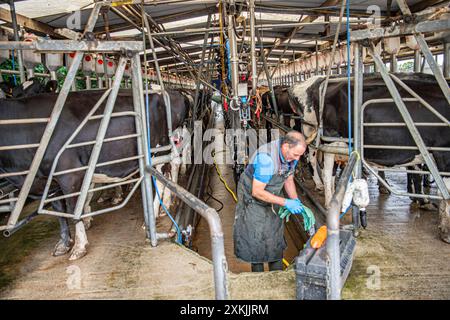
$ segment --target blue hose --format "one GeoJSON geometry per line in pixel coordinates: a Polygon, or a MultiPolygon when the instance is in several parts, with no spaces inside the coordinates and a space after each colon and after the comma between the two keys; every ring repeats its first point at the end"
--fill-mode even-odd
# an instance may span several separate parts
{"type": "MultiPolygon", "coordinates": [[[[15,59],[14,57],[15,51],[13,48],[12,53],[12,70],[15,70],[15,59]]],[[[17,81],[15,73],[14,75],[13,73],[14,85],[17,86],[17,81]]]]}
{"type": "MultiPolygon", "coordinates": [[[[155,188],[156,193],[160,202],[160,204],[173,223],[176,228],[177,232],[177,242],[182,245],[182,238],[180,229],[178,225],[173,218],[163,203],[156,183],[156,179],[152,176],[152,181],[155,188]]],[[[146,80],[146,94],[145,98],[146,108],[146,118],[148,119],[147,134],[148,149],[147,150],[149,161],[151,166],[151,151],[150,139],[151,135],[150,128],[150,123],[149,102],[148,87],[148,83],[146,80]]]]}

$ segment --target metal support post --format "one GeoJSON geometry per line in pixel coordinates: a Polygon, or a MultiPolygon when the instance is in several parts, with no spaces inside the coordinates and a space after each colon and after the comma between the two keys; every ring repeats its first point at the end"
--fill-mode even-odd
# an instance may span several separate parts
{"type": "MultiPolygon", "coordinates": [[[[19,37],[17,20],[15,8],[14,0],[10,0],[9,3],[11,14],[11,18],[14,34],[14,40],[16,41],[20,41],[19,37]]],[[[21,83],[23,83],[26,81],[23,61],[23,57],[22,50],[17,50],[17,57],[21,83]]]]}
{"type": "Polygon", "coordinates": [[[153,188],[150,174],[148,172],[144,172],[142,165],[150,166],[150,157],[148,148],[149,144],[147,133],[147,125],[151,125],[146,122],[151,120],[146,118],[146,114],[143,94],[143,87],[140,56],[137,53],[132,56],[131,67],[132,88],[133,96],[133,101],[135,112],[141,116],[136,118],[136,127],[140,126],[141,137],[137,137],[138,149],[139,154],[144,154],[144,159],[139,159],[139,164],[140,174],[144,177],[143,184],[141,187],[141,191],[143,202],[144,214],[147,230],[147,236],[150,240],[152,246],[157,246],[156,221],[153,205],[153,188]]]}
{"type": "Polygon", "coordinates": [[[450,42],[446,42],[448,41],[444,42],[444,54],[443,52],[444,60],[444,64],[443,62],[444,68],[444,77],[448,79],[449,77],[450,79],[450,42]]]}
{"type": "MultiPolygon", "coordinates": [[[[362,153],[362,146],[360,138],[361,126],[361,108],[363,100],[363,71],[362,49],[361,44],[355,42],[354,53],[354,97],[353,101],[354,105],[353,108],[353,144],[354,149],[360,156],[362,153]]],[[[354,230],[353,232],[356,237],[358,233],[359,223],[359,217],[360,211],[357,206],[353,206],[352,210],[352,214],[354,230]]],[[[356,160],[354,172],[356,179],[360,179],[362,171],[362,166],[360,157],[356,160]]]]}
{"type": "Polygon", "coordinates": [[[421,55],[420,50],[415,50],[414,53],[414,72],[416,73],[420,73],[421,71],[421,55]]]}

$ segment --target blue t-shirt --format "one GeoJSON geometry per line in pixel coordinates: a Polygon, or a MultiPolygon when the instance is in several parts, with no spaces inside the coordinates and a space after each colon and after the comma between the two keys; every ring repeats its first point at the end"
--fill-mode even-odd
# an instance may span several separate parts
{"type": "MultiPolygon", "coordinates": [[[[255,156],[253,164],[254,170],[253,178],[263,183],[267,184],[271,179],[274,174],[274,164],[272,159],[269,154],[265,153],[259,153],[255,156]]],[[[280,151],[279,153],[281,162],[284,163],[286,162],[280,151]]],[[[298,161],[294,160],[293,163],[294,169],[297,165],[298,161]]]]}

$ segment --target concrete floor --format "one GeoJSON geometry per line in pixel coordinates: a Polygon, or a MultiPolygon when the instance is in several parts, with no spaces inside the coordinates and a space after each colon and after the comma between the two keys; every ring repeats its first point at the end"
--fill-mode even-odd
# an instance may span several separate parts
{"type": "MultiPolygon", "coordinates": [[[[97,217],[88,233],[90,244],[88,255],[77,261],[67,261],[68,256],[53,258],[51,253],[58,238],[58,223],[52,217],[40,217],[9,238],[0,238],[0,299],[214,299],[212,265],[209,260],[192,251],[168,241],[161,241],[158,247],[152,248],[144,239],[142,210],[138,191],[128,205],[118,212],[97,217]]],[[[371,177],[370,182],[371,203],[368,209],[369,227],[358,237],[356,254],[351,273],[343,291],[343,299],[450,299],[450,246],[439,240],[437,230],[438,215],[436,211],[425,211],[415,208],[408,199],[378,194],[377,186],[371,177]]],[[[226,253],[231,271],[228,276],[230,299],[295,299],[295,274],[292,268],[287,271],[254,274],[247,272],[248,264],[241,264],[234,258],[230,232],[235,208],[230,204],[221,213],[224,222],[226,253]]],[[[389,181],[398,187],[404,187],[405,181],[403,175],[388,175],[389,181]]],[[[167,231],[171,224],[167,217],[157,221],[158,231],[167,231]]],[[[214,185],[214,191],[224,199],[227,197],[220,184],[214,185]]],[[[209,237],[204,233],[201,243],[209,245],[209,237]]],[[[311,181],[306,181],[306,185],[311,188],[311,181]]],[[[227,181],[232,181],[231,176],[226,176],[227,181]]],[[[209,173],[214,180],[215,172],[209,173]]],[[[349,222],[345,216],[343,223],[349,222]]]]}

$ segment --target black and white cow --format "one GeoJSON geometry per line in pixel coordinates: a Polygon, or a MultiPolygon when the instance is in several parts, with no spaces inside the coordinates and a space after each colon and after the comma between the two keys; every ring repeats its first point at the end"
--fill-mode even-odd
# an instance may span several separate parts
{"type": "MultiPolygon", "coordinates": [[[[324,110],[322,115],[324,136],[344,138],[348,137],[348,98],[346,81],[338,83],[329,83],[325,98],[324,110]]],[[[447,119],[450,119],[450,108],[433,76],[422,74],[398,74],[396,75],[447,119]]],[[[312,77],[304,82],[294,85],[291,90],[296,99],[297,107],[296,113],[302,115],[305,121],[319,125],[319,88],[325,77],[312,77]]],[[[364,153],[365,159],[376,166],[388,167],[420,165],[424,162],[418,150],[380,149],[365,148],[364,153]]],[[[415,146],[414,140],[406,127],[364,127],[364,143],[368,145],[382,145],[415,146]]],[[[364,121],[368,123],[373,122],[403,122],[402,118],[394,103],[379,103],[370,105],[365,109],[364,121]]],[[[427,147],[450,147],[450,126],[417,127],[427,147]]],[[[391,98],[390,94],[385,85],[380,75],[375,74],[364,78],[363,101],[382,98],[391,98]]],[[[325,154],[322,176],[325,190],[325,200],[328,207],[334,188],[333,168],[336,157],[332,154],[325,154]]],[[[415,122],[442,122],[418,102],[406,102],[407,109],[415,122]]],[[[441,238],[445,241],[450,243],[450,203],[443,201],[441,207],[441,220],[440,224],[441,238]]],[[[431,151],[439,171],[446,172],[450,171],[450,157],[449,153],[438,151],[431,151]]],[[[310,161],[314,170],[314,179],[316,186],[321,187],[321,181],[316,168],[317,156],[316,151],[310,150],[310,161]]],[[[304,124],[303,131],[306,137],[316,133],[316,128],[304,124]]],[[[409,97],[408,93],[402,89],[398,88],[402,97],[409,97]]],[[[337,142],[332,145],[347,146],[344,142],[337,142]]],[[[445,179],[448,188],[450,188],[450,179],[445,179]]]]}
{"type": "MultiPolygon", "coordinates": [[[[54,159],[60,149],[102,95],[104,91],[83,91],[70,93],[50,141],[30,192],[31,196],[37,198],[41,196],[54,159]]],[[[57,94],[42,94],[35,96],[19,99],[0,99],[0,119],[41,118],[48,118],[57,98],[57,94]]],[[[60,218],[61,238],[55,248],[54,255],[61,255],[67,253],[72,248],[70,259],[76,259],[85,255],[88,243],[83,222],[77,220],[76,227],[75,244],[71,238],[67,219],[60,218]]],[[[10,145],[39,143],[46,124],[25,124],[12,126],[4,125],[0,126],[0,146],[10,145]]],[[[169,144],[165,106],[161,95],[154,93],[149,98],[151,140],[150,143],[152,147],[169,144]]],[[[35,148],[0,152],[0,172],[4,173],[28,170],[33,159],[35,148]]],[[[104,143],[98,162],[103,162],[137,155],[137,144],[135,139],[127,139],[104,143]]],[[[58,171],[85,166],[89,161],[92,145],[68,149],[62,154],[56,169],[58,171]]],[[[54,177],[51,192],[57,195],[68,194],[80,190],[85,172],[79,171],[54,177]]],[[[138,168],[138,161],[134,160],[96,168],[94,182],[96,177],[124,178],[135,172],[138,168]]],[[[176,91],[169,91],[172,110],[172,127],[177,128],[183,123],[189,111],[189,103],[184,95],[176,91]]],[[[135,119],[131,117],[112,117],[105,138],[135,133],[135,119]]],[[[113,112],[133,111],[133,98],[130,91],[119,91],[113,112]]],[[[99,126],[99,120],[88,122],[74,141],[78,142],[94,140],[99,126]]],[[[72,213],[78,197],[73,197],[52,203],[55,211],[72,213]]],[[[18,188],[22,186],[25,176],[7,177],[12,184],[18,188]]],[[[104,103],[99,109],[96,114],[102,114],[104,109],[104,103]]]]}

